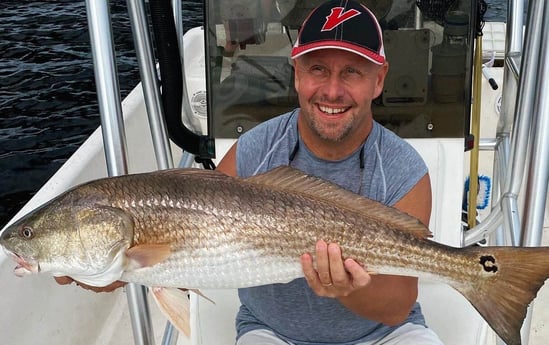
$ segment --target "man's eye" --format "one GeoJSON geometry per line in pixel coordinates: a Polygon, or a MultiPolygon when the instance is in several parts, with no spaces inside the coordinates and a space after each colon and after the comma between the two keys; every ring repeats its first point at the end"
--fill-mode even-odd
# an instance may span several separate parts
{"type": "Polygon", "coordinates": [[[323,73],[325,70],[325,68],[321,66],[312,66],[311,69],[312,72],[315,73],[323,73]]]}
{"type": "Polygon", "coordinates": [[[350,67],[346,69],[346,73],[349,74],[360,74],[360,71],[354,68],[350,68],[350,67]]]}

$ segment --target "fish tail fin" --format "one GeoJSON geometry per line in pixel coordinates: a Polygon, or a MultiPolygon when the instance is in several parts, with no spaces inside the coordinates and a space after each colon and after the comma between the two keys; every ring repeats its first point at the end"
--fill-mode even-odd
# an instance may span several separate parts
{"type": "Polygon", "coordinates": [[[549,247],[529,248],[507,247],[471,247],[467,250],[477,259],[483,274],[471,285],[454,287],[463,294],[504,342],[508,345],[521,345],[520,330],[527,312],[527,308],[536,296],[538,291],[549,277],[549,247]]]}

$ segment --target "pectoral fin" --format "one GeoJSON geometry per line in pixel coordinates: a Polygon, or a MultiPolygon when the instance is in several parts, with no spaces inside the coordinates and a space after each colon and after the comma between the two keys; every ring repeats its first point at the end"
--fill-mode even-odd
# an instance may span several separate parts
{"type": "Polygon", "coordinates": [[[129,248],[126,252],[126,256],[129,261],[127,270],[137,269],[145,267],[149,267],[159,263],[165,260],[170,256],[171,252],[170,246],[165,244],[142,244],[144,245],[139,245],[129,248]]]}

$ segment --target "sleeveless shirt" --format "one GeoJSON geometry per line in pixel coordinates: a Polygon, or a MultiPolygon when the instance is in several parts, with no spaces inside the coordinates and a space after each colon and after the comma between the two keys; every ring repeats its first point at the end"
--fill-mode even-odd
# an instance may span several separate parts
{"type": "MultiPolygon", "coordinates": [[[[297,120],[299,109],[293,111],[269,120],[255,127],[240,137],[238,141],[236,154],[237,172],[239,176],[246,177],[265,172],[282,165],[290,165],[307,173],[333,182],[346,189],[391,206],[401,199],[427,172],[427,167],[421,157],[409,144],[375,121],[371,132],[363,145],[347,157],[336,161],[329,161],[318,158],[302,143],[297,130],[297,120]]],[[[283,339],[297,345],[330,344],[349,345],[384,337],[396,328],[385,325],[359,316],[342,305],[335,299],[317,296],[308,286],[304,278],[300,278],[285,284],[276,284],[240,289],[239,294],[241,306],[236,319],[237,337],[254,329],[269,329],[283,339]]],[[[405,323],[410,322],[425,325],[425,321],[417,302],[405,323]]]]}

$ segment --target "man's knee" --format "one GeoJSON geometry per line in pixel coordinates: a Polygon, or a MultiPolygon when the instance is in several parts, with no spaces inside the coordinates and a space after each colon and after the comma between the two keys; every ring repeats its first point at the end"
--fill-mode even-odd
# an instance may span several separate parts
{"type": "Polygon", "coordinates": [[[236,345],[288,345],[288,343],[282,340],[275,335],[272,331],[264,329],[257,329],[259,330],[254,330],[246,333],[241,336],[237,341],[236,345]]]}
{"type": "Polygon", "coordinates": [[[374,342],[372,345],[443,345],[443,343],[433,330],[422,325],[407,323],[398,328],[378,342],[374,342]]]}

